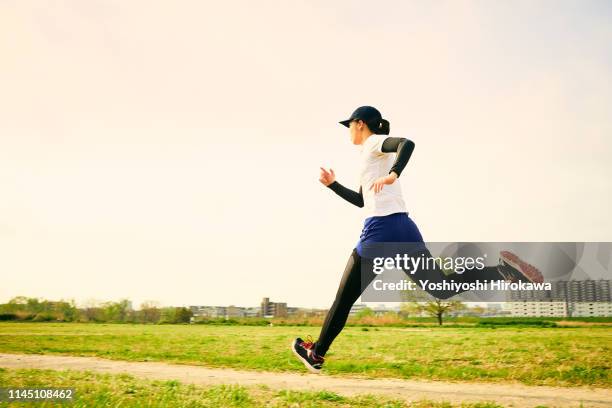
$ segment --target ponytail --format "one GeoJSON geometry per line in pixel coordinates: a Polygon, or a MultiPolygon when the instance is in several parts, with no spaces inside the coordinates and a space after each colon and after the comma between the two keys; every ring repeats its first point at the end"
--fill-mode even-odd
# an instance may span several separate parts
{"type": "Polygon", "coordinates": [[[377,134],[388,135],[390,132],[390,122],[385,119],[381,119],[378,130],[377,134]]]}
{"type": "Polygon", "coordinates": [[[388,135],[390,132],[390,122],[385,119],[381,119],[371,123],[367,123],[367,124],[371,131],[375,134],[388,135]]]}

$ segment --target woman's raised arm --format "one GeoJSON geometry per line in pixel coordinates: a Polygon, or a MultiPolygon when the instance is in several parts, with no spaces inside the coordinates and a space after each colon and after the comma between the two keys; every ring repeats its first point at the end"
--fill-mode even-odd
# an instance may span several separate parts
{"type": "Polygon", "coordinates": [[[397,153],[396,159],[389,173],[394,172],[399,177],[409,160],[415,147],[415,143],[408,139],[399,137],[388,137],[383,142],[380,150],[384,153],[397,153]]]}

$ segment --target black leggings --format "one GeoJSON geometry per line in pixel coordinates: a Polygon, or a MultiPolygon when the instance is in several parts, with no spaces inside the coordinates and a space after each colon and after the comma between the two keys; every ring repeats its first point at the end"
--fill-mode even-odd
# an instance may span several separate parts
{"type": "MultiPolygon", "coordinates": [[[[325,319],[318,339],[315,345],[315,353],[320,356],[324,356],[333,341],[342,330],[345,325],[350,311],[354,303],[377,275],[372,271],[364,273],[362,282],[361,258],[356,249],[353,249],[345,268],[335,299],[325,319]]],[[[454,273],[447,275],[438,267],[426,269],[417,269],[409,275],[413,281],[428,280],[433,283],[453,280],[459,283],[470,283],[479,280],[494,280],[501,279],[497,266],[476,270],[467,270],[462,273],[454,273]]],[[[431,290],[424,288],[428,293],[437,298],[446,299],[468,289],[450,290],[431,290]]],[[[413,256],[420,256],[431,257],[429,250],[425,249],[413,256]]]]}

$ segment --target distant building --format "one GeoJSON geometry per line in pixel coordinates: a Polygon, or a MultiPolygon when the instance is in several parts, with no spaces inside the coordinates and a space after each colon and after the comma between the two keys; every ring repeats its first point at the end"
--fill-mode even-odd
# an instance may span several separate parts
{"type": "Polygon", "coordinates": [[[319,317],[324,316],[328,313],[328,309],[304,308],[294,307],[287,307],[288,316],[307,318],[312,317],[319,317]]]}
{"type": "Polygon", "coordinates": [[[569,315],[575,317],[612,317],[612,302],[574,302],[569,304],[569,315]]]}
{"type": "Polygon", "coordinates": [[[349,316],[352,317],[358,314],[358,313],[368,307],[367,306],[366,304],[362,304],[354,303],[352,307],[349,312],[349,316]]]}
{"type": "Polygon", "coordinates": [[[220,318],[225,318],[227,314],[227,307],[221,306],[189,306],[190,309],[194,317],[220,318]]]}
{"type": "Polygon", "coordinates": [[[261,311],[260,307],[246,307],[245,309],[244,307],[245,317],[257,317],[261,316],[261,311]]]}
{"type": "Polygon", "coordinates": [[[544,316],[565,317],[612,316],[611,280],[598,279],[600,280],[567,280],[551,282],[551,291],[512,291],[508,292],[509,308],[512,316],[544,316]]]}
{"type": "Polygon", "coordinates": [[[381,316],[389,312],[398,312],[400,308],[396,307],[389,307],[383,304],[381,304],[371,307],[371,308],[376,316],[381,316]]]}
{"type": "Polygon", "coordinates": [[[612,285],[610,280],[598,279],[600,280],[569,280],[555,281],[551,282],[551,290],[546,291],[540,290],[517,290],[508,292],[510,301],[519,301],[524,300],[531,301],[542,300],[549,301],[578,302],[612,302],[612,285]]]}
{"type": "Polygon", "coordinates": [[[503,303],[487,303],[485,307],[484,313],[480,316],[484,317],[507,316],[511,314],[510,310],[507,309],[503,303]]]}
{"type": "Polygon", "coordinates": [[[228,319],[233,318],[254,317],[258,317],[261,311],[259,307],[242,307],[231,305],[229,306],[190,306],[189,308],[191,311],[194,318],[193,320],[197,320],[197,317],[204,318],[223,318],[228,319]]]}
{"type": "Polygon", "coordinates": [[[261,303],[261,316],[266,318],[279,317],[288,317],[287,310],[287,304],[283,303],[271,302],[268,297],[264,297],[261,303]]]}
{"type": "Polygon", "coordinates": [[[379,316],[383,315],[388,312],[398,312],[400,307],[388,307],[384,304],[380,304],[375,306],[369,306],[365,304],[361,303],[355,303],[349,312],[349,316],[356,316],[358,313],[367,308],[371,309],[373,311],[374,315],[379,316]]]}
{"type": "Polygon", "coordinates": [[[239,318],[244,317],[246,316],[245,309],[246,308],[241,307],[237,307],[232,305],[227,307],[226,312],[226,317],[229,318],[239,318]]]}
{"type": "Polygon", "coordinates": [[[566,303],[557,301],[523,301],[521,302],[510,302],[510,312],[511,316],[524,317],[566,317],[567,315],[566,303]]]}

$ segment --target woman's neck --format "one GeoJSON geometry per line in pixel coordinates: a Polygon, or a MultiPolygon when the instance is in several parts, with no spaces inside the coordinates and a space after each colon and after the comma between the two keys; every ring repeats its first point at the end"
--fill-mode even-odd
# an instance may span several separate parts
{"type": "Polygon", "coordinates": [[[368,133],[370,134],[363,134],[365,135],[361,138],[361,142],[360,145],[362,145],[367,139],[369,137],[374,134],[372,133],[368,133]]]}

